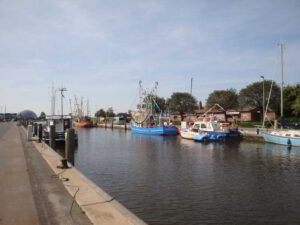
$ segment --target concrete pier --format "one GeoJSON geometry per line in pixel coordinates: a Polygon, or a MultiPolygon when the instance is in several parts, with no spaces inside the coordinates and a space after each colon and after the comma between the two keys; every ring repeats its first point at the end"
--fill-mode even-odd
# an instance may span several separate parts
{"type": "Polygon", "coordinates": [[[28,225],[51,224],[92,224],[76,203],[73,205],[73,198],[67,191],[61,181],[49,167],[41,155],[36,149],[31,142],[27,142],[26,138],[26,134],[22,128],[13,123],[0,123],[0,191],[0,200],[1,204],[0,217],[0,225],[28,225]]]}
{"type": "Polygon", "coordinates": [[[14,123],[0,124],[0,201],[2,206],[0,212],[0,225],[13,225],[64,224],[75,224],[88,225],[92,224],[117,225],[145,225],[145,223],[128,210],[73,167],[69,169],[61,169],[57,167],[61,164],[62,158],[48,146],[43,143],[27,142],[26,137],[26,133],[23,127],[19,127],[14,123]]]}

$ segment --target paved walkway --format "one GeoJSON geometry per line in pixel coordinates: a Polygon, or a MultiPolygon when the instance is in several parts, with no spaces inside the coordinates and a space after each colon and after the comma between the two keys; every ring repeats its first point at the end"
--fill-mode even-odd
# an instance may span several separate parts
{"type": "Polygon", "coordinates": [[[14,123],[0,123],[0,202],[1,206],[0,215],[0,225],[25,225],[48,224],[54,225],[59,224],[79,224],[83,225],[91,223],[74,201],[63,185],[61,180],[57,179],[55,175],[41,156],[34,148],[33,144],[26,141],[24,132],[14,123]]]}

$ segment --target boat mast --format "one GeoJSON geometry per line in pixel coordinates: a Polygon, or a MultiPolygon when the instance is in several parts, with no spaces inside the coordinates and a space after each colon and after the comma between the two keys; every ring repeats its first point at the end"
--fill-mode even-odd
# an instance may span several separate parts
{"type": "Polygon", "coordinates": [[[56,95],[56,91],[52,82],[52,86],[51,101],[51,115],[55,115],[55,107],[56,95]]]}
{"type": "Polygon", "coordinates": [[[283,44],[281,43],[277,44],[280,46],[281,54],[281,112],[280,110],[281,114],[281,118],[283,118],[283,90],[284,80],[283,82],[284,76],[284,71],[283,67],[284,69],[283,53],[283,44]]]}

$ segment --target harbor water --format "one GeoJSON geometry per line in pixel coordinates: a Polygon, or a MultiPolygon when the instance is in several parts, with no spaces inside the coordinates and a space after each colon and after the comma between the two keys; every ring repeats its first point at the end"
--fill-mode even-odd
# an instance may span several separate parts
{"type": "Polygon", "coordinates": [[[75,154],[75,166],[93,181],[135,214],[151,225],[164,225],[235,224],[260,224],[300,224],[300,148],[288,148],[284,146],[236,141],[217,143],[202,144],[172,136],[153,136],[133,134],[129,131],[105,129],[101,128],[94,128],[90,129],[78,129],[79,144],[75,154]]]}

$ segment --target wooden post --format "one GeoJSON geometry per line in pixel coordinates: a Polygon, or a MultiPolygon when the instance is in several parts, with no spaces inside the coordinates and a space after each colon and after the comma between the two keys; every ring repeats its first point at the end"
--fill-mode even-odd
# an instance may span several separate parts
{"type": "Polygon", "coordinates": [[[50,125],[49,140],[50,147],[51,147],[54,151],[56,147],[55,132],[55,125],[50,125]]]}
{"type": "Polygon", "coordinates": [[[105,118],[105,130],[107,127],[107,120],[105,118]]]}
{"type": "Polygon", "coordinates": [[[113,120],[112,118],[111,125],[111,129],[113,130],[114,129],[113,120]]]}
{"type": "Polygon", "coordinates": [[[125,123],[124,126],[126,132],[127,130],[127,123],[125,118],[125,123]]]}
{"type": "Polygon", "coordinates": [[[42,141],[43,129],[42,124],[38,124],[37,132],[38,134],[38,141],[41,142],[42,141]]]}
{"type": "Polygon", "coordinates": [[[65,134],[65,157],[73,166],[74,164],[74,157],[75,141],[75,130],[73,129],[67,129],[66,133],[65,134]]]}

